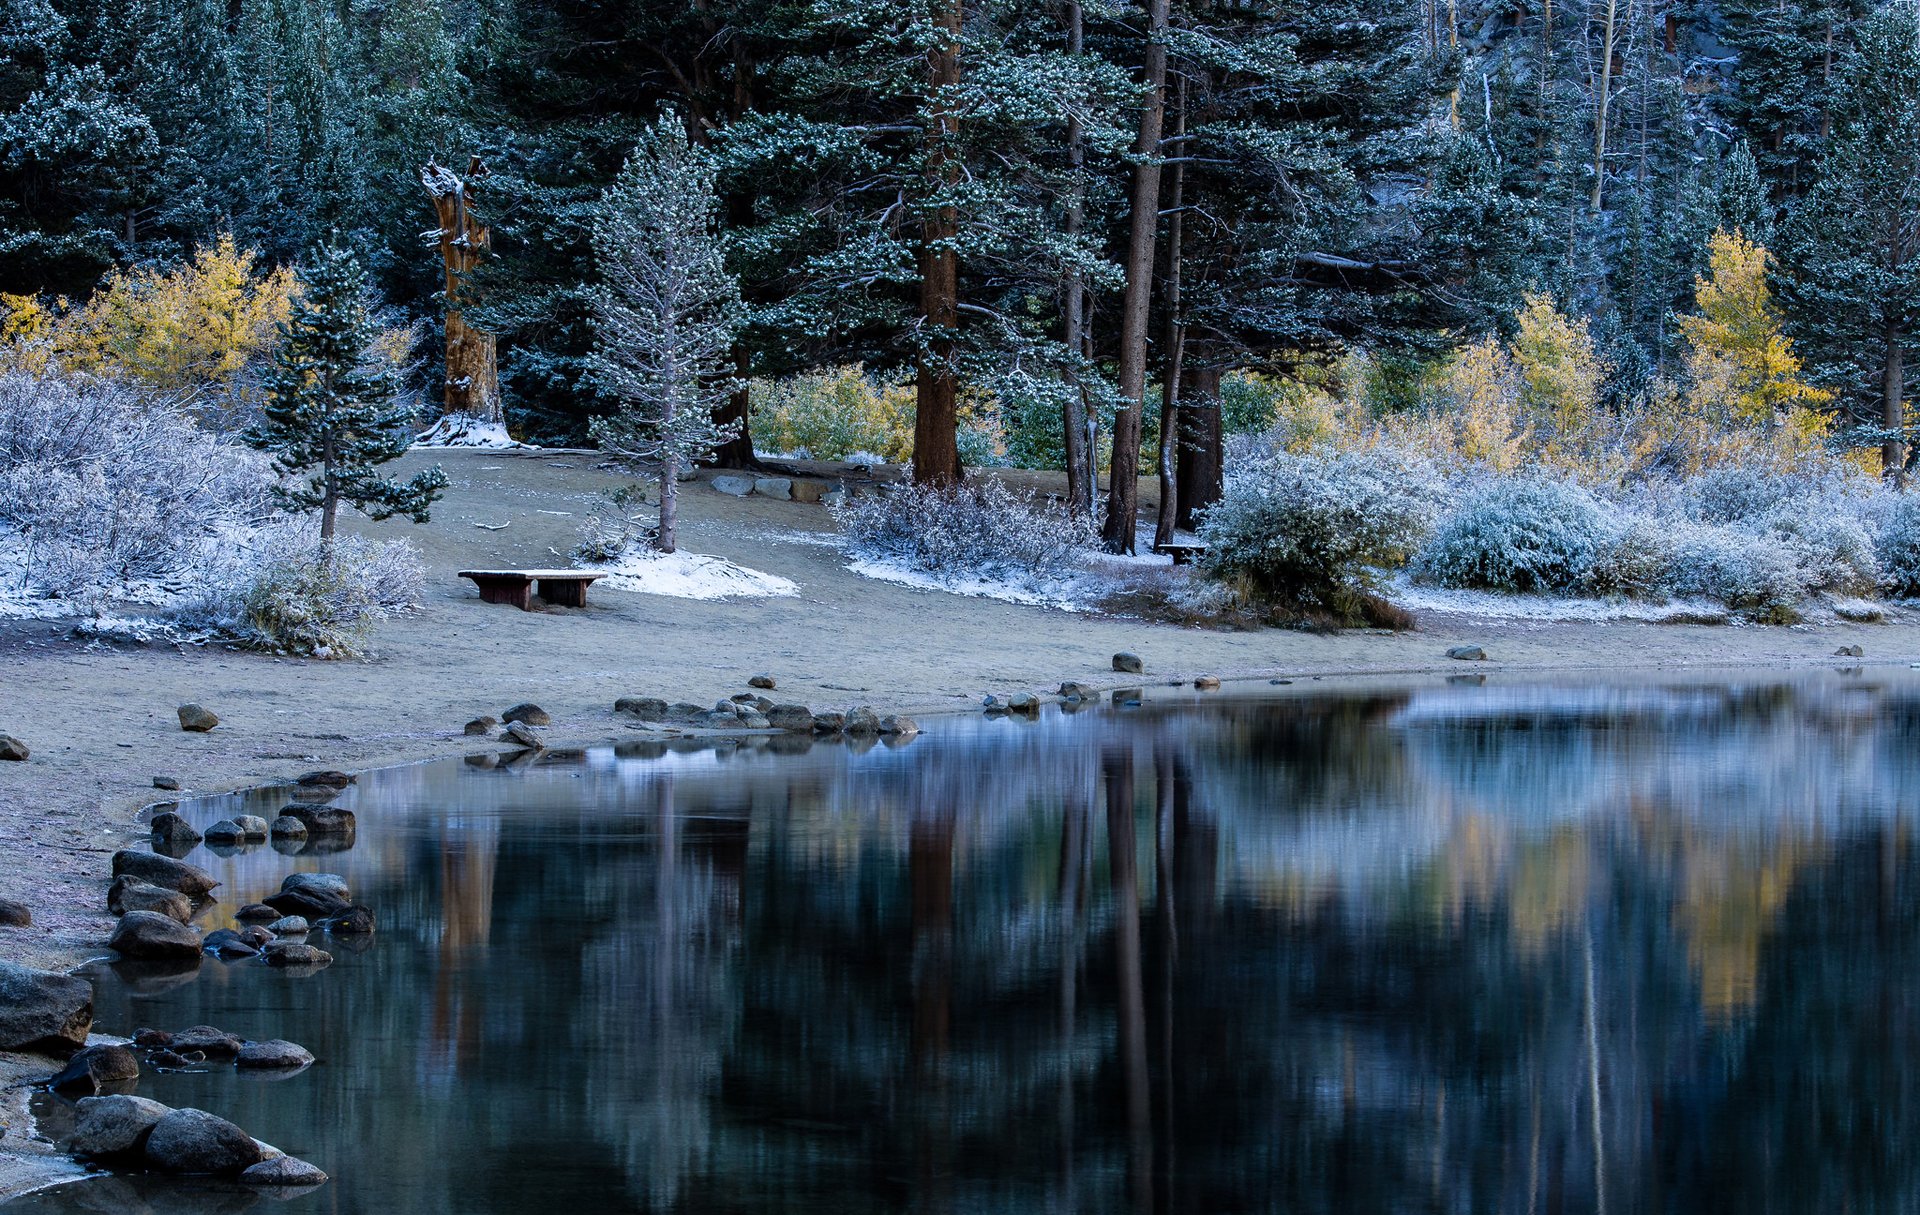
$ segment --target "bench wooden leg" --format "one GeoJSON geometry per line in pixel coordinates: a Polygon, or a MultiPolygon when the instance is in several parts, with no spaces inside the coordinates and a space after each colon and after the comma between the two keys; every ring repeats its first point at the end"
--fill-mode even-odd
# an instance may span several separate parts
{"type": "Polygon", "coordinates": [[[483,602],[512,605],[524,611],[532,610],[531,598],[532,587],[530,582],[512,583],[490,582],[479,584],[479,591],[483,602]]]}

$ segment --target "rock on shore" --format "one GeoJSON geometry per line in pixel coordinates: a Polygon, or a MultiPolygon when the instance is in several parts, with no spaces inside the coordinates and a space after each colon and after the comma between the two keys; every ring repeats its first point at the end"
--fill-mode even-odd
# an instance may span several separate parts
{"type": "Polygon", "coordinates": [[[177,891],[192,898],[206,895],[219,886],[219,882],[204,871],[183,862],[156,854],[131,850],[122,850],[113,854],[111,871],[114,877],[130,876],[159,887],[177,891]]]}
{"type": "Polygon", "coordinates": [[[0,960],[0,1051],[56,1051],[62,1054],[84,1046],[93,1021],[93,990],[87,981],[71,976],[29,968],[0,960]]]}

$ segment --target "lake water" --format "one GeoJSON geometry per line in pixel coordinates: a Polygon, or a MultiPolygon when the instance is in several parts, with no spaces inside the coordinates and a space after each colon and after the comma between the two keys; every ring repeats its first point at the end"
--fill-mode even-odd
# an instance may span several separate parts
{"type": "MultiPolygon", "coordinates": [[[[591,751],[496,767],[447,762],[370,774],[340,798],[361,820],[353,848],[330,855],[190,854],[225,883],[208,928],[297,869],[342,873],[381,921],[374,938],[309,977],[209,960],[188,978],[93,967],[103,1032],[212,1023],[249,1037],[290,1037],[320,1056],[314,1068],[271,1082],[224,1070],[143,1076],[139,1094],[219,1112],[335,1177],[286,1209],[354,1215],[629,1212],[1627,1212],[1912,1210],[1920,1200],[1920,685],[1867,671],[1681,683],[1548,686],[1440,682],[1335,694],[1298,684],[1266,698],[1188,697],[1022,719],[944,721],[907,747],[591,751]]],[[[230,1211],[273,1201],[211,1185],[109,1177],[9,1204],[5,1212],[230,1211]]],[[[219,798],[182,808],[200,826],[241,807],[219,798]]],[[[63,1111],[43,1098],[44,1128],[57,1135],[63,1111]]]]}

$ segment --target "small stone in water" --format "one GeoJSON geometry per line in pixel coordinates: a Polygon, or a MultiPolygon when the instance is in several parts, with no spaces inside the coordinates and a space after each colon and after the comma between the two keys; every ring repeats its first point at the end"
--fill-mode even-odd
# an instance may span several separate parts
{"type": "Polygon", "coordinates": [[[282,815],[275,819],[270,826],[270,835],[276,839],[305,839],[308,834],[306,824],[298,818],[282,815]]]}
{"type": "Polygon", "coordinates": [[[271,921],[281,918],[281,913],[273,908],[259,903],[245,904],[235,912],[235,918],[242,921],[271,921]]]}
{"type": "Polygon", "coordinates": [[[310,931],[310,924],[303,916],[289,915],[266,925],[268,931],[273,933],[277,936],[298,935],[304,935],[310,931]]]}
{"type": "Polygon", "coordinates": [[[1199,690],[1217,690],[1222,686],[1219,677],[1207,675],[1198,677],[1194,681],[1194,687],[1199,690]]]}

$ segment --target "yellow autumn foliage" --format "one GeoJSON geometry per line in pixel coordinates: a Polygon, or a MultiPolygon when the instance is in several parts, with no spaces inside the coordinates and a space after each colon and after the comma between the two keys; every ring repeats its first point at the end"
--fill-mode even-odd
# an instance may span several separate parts
{"type": "Polygon", "coordinates": [[[145,269],[115,274],[83,307],[63,318],[55,344],[60,361],[70,370],[131,378],[168,391],[230,385],[242,368],[271,349],[279,326],[290,314],[295,288],[295,277],[285,267],[256,275],[254,251],[240,249],[230,234],[221,236],[213,245],[199,247],[184,265],[169,271],[145,269]]]}
{"type": "MultiPolygon", "coordinates": [[[[1790,340],[1781,331],[1781,320],[1767,281],[1769,253],[1740,233],[1717,230],[1709,244],[1709,276],[1695,279],[1697,314],[1677,319],[1688,346],[1689,402],[1703,421],[1721,413],[1749,423],[1772,424],[1830,401],[1832,393],[1806,383],[1790,340]]],[[[1805,416],[1793,418],[1792,425],[1803,429],[1809,424],[1805,416]]]]}
{"type": "Polygon", "coordinates": [[[1596,349],[1587,319],[1566,317],[1545,294],[1528,294],[1516,317],[1517,331],[1508,349],[1521,381],[1521,405],[1536,421],[1543,434],[1542,456],[1553,465],[1573,468],[1590,456],[1599,418],[1601,391],[1610,369],[1596,349]]]}

